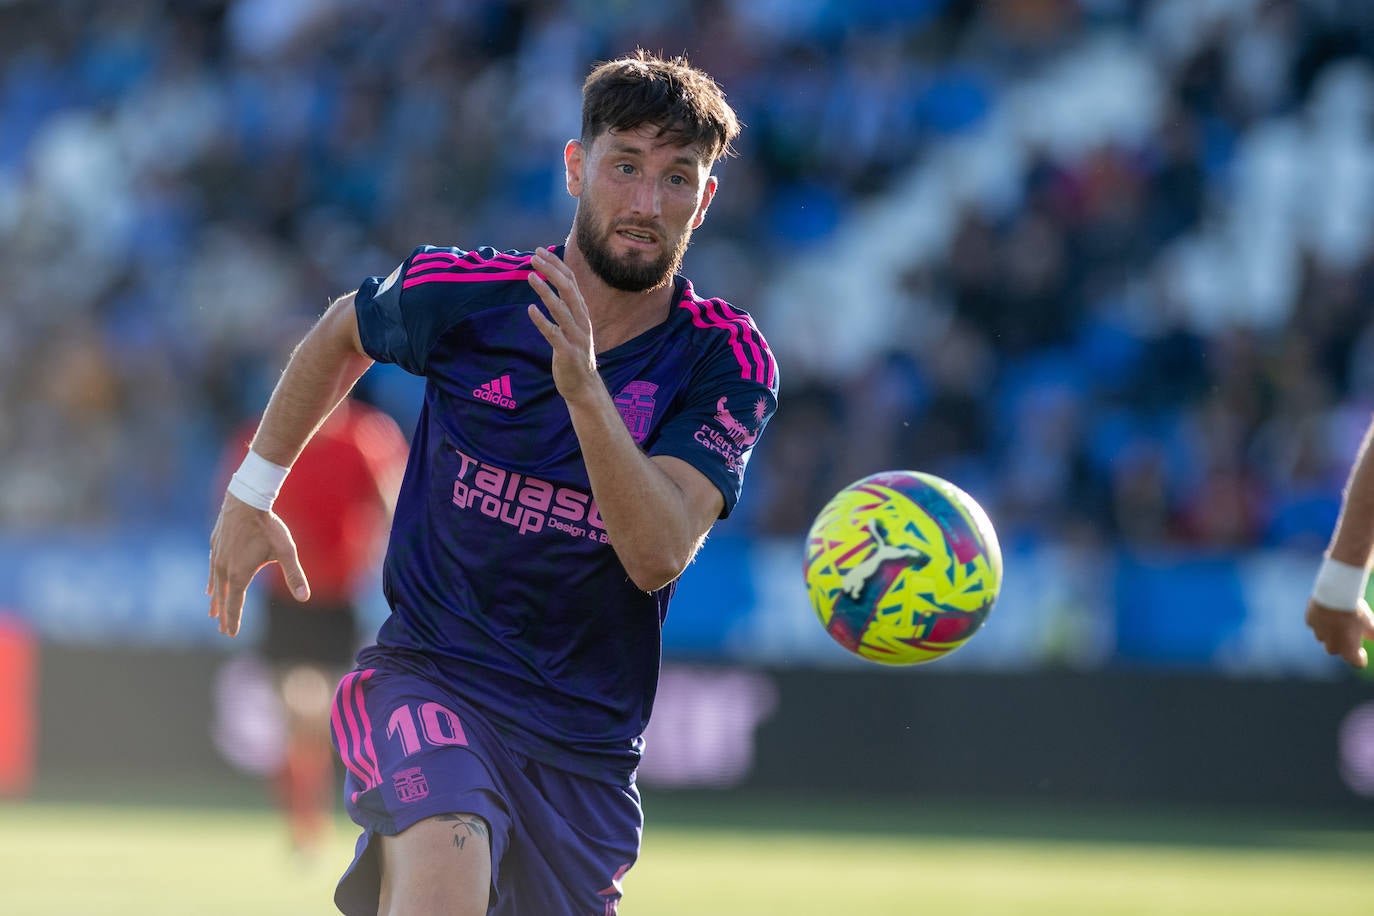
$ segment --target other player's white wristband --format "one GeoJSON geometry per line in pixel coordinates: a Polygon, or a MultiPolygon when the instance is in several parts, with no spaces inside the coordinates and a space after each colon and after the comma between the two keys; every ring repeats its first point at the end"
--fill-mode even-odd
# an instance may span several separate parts
{"type": "Polygon", "coordinates": [[[1368,569],[1339,561],[1326,556],[1321,564],[1312,592],[1312,598],[1319,603],[1334,610],[1354,611],[1360,599],[1364,597],[1366,585],[1370,574],[1368,569]]]}
{"type": "Polygon", "coordinates": [[[289,472],[289,468],[268,461],[250,449],[239,468],[233,475],[227,488],[229,493],[248,505],[269,512],[289,472]]]}

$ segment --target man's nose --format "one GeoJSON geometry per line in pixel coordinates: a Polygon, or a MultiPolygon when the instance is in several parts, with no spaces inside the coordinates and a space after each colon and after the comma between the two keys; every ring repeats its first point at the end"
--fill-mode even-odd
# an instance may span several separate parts
{"type": "Polygon", "coordinates": [[[659,183],[655,180],[647,178],[636,183],[631,201],[634,212],[655,217],[659,216],[661,211],[661,189],[659,183]]]}

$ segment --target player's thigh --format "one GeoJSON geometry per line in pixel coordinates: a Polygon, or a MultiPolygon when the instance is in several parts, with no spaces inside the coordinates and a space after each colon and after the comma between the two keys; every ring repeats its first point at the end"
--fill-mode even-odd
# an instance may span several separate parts
{"type": "Polygon", "coordinates": [[[381,890],[379,916],[436,913],[481,916],[487,912],[492,868],[490,830],[484,818],[469,813],[452,813],[433,816],[417,822],[397,835],[380,837],[381,890]]]}

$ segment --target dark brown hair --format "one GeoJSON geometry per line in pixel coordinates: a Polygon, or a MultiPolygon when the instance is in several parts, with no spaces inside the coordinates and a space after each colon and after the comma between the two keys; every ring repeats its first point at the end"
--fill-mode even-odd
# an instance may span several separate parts
{"type": "Polygon", "coordinates": [[[639,48],[632,55],[596,65],[583,84],[582,143],[589,144],[607,130],[627,131],[646,125],[657,126],[659,138],[672,143],[697,146],[708,164],[735,153],[731,144],[741,127],[721,88],[708,74],[692,66],[685,57],[662,58],[639,48]]]}

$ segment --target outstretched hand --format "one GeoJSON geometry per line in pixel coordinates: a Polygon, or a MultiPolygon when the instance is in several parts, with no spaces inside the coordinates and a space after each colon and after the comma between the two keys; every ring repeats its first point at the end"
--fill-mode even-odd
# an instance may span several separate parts
{"type": "Polygon", "coordinates": [[[1314,600],[1309,600],[1305,619],[1318,641],[1324,645],[1328,654],[1338,655],[1353,667],[1363,669],[1368,663],[1368,653],[1362,644],[1364,639],[1374,639],[1374,615],[1364,599],[1359,599],[1355,610],[1338,610],[1327,607],[1314,600]]]}
{"type": "Polygon", "coordinates": [[[565,399],[572,400],[592,386],[602,384],[598,374],[589,312],[571,268],[545,248],[536,248],[528,281],[549,311],[548,317],[533,303],[528,308],[529,317],[553,348],[552,372],[556,386],[565,399]]]}
{"type": "Polygon", "coordinates": [[[285,523],[274,513],[257,509],[230,495],[226,495],[211,536],[209,575],[206,592],[210,599],[209,617],[218,618],[220,633],[234,638],[239,631],[247,587],[260,569],[273,561],[280,564],[288,586],[298,602],[308,600],[310,593],[308,581],[300,564],[295,543],[285,523]]]}

